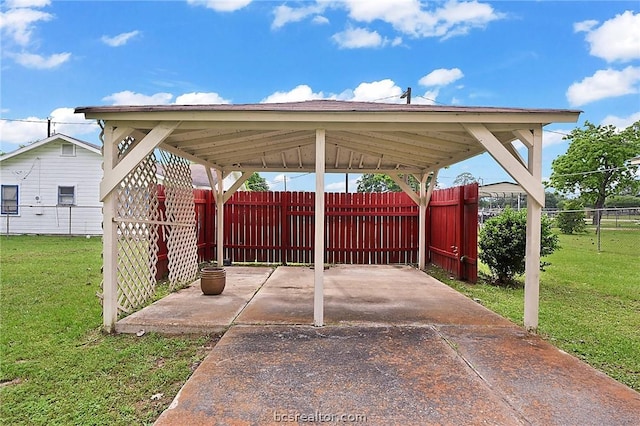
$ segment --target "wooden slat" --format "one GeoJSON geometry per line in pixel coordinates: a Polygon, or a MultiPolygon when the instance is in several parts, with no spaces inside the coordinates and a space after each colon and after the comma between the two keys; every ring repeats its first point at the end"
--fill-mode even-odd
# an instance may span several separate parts
{"type": "MultiPolygon", "coordinates": [[[[418,225],[418,208],[405,193],[361,194],[327,193],[325,200],[327,245],[325,252],[327,260],[332,263],[371,263],[376,264],[417,263],[418,225]]],[[[225,243],[227,254],[235,262],[265,261],[269,262],[310,263],[313,259],[314,202],[315,194],[300,192],[236,192],[225,205],[225,243]]],[[[436,190],[427,213],[426,239],[433,261],[456,275],[460,274],[471,281],[475,280],[477,272],[477,234],[477,190],[477,185],[458,189],[436,190]],[[461,244],[460,254],[469,260],[461,265],[450,248],[461,244]],[[459,191],[463,191],[464,206],[460,207],[456,200],[460,198],[459,191]],[[460,226],[461,211],[465,222],[460,226]]],[[[217,244],[215,240],[215,204],[211,193],[195,191],[198,215],[210,215],[202,221],[198,245],[205,260],[214,257],[217,244]]]]}

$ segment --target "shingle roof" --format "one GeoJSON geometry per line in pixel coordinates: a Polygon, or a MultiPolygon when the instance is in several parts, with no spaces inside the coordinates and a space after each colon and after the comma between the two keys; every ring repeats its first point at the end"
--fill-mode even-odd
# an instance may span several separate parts
{"type": "Polygon", "coordinates": [[[259,111],[324,112],[404,112],[463,113],[485,113],[516,112],[527,113],[570,112],[581,112],[577,110],[493,107],[432,105],[414,104],[396,104],[373,102],[363,102],[328,100],[311,100],[309,101],[278,103],[239,104],[178,105],[149,105],[127,106],[93,106],[76,108],[76,113],[97,112],[143,112],[184,111],[259,111]]]}

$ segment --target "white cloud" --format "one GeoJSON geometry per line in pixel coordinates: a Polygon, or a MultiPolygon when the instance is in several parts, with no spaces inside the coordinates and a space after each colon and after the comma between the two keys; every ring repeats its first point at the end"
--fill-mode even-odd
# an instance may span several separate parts
{"type": "Polygon", "coordinates": [[[4,35],[16,43],[21,46],[26,46],[30,44],[35,24],[42,21],[48,21],[53,19],[53,15],[42,11],[29,8],[17,8],[10,9],[5,12],[0,13],[0,27],[4,35]]]}
{"type": "Polygon", "coordinates": [[[353,91],[353,101],[378,101],[392,103],[402,103],[406,102],[399,97],[404,91],[403,89],[396,85],[394,81],[390,79],[383,79],[385,80],[376,81],[368,83],[364,82],[358,85],[353,91]]]}
{"type": "Polygon", "coordinates": [[[274,30],[280,28],[289,23],[299,22],[310,16],[314,16],[314,21],[317,18],[324,18],[322,17],[316,16],[326,10],[324,5],[317,4],[317,5],[306,6],[297,8],[294,8],[284,5],[277,6],[274,10],[274,19],[271,26],[274,30]]]}
{"type": "Polygon", "coordinates": [[[437,102],[436,100],[439,94],[440,88],[434,88],[436,89],[426,91],[423,95],[413,97],[411,102],[412,104],[433,105],[437,102]]]}
{"type": "Polygon", "coordinates": [[[38,69],[52,69],[68,61],[72,53],[55,53],[47,56],[37,53],[33,53],[26,49],[34,45],[33,34],[38,23],[50,21],[54,18],[52,14],[36,9],[50,5],[50,0],[8,0],[3,5],[9,9],[0,13],[0,35],[3,41],[6,56],[14,59],[18,64],[27,68],[38,69]],[[20,47],[19,54],[12,50],[16,45],[20,47]]]}
{"type": "Polygon", "coordinates": [[[278,91],[267,97],[262,100],[261,103],[273,103],[292,102],[309,100],[318,99],[323,99],[325,95],[321,92],[315,94],[312,89],[307,85],[300,85],[290,91],[286,92],[282,92],[278,91]]]}
{"type": "Polygon", "coordinates": [[[273,180],[267,182],[269,188],[273,190],[276,187],[283,184],[286,178],[286,174],[277,174],[273,179],[273,180]]]}
{"type": "Polygon", "coordinates": [[[201,92],[193,92],[181,95],[177,97],[174,103],[181,105],[187,105],[210,104],[228,104],[232,101],[222,98],[218,93],[212,92],[207,93],[201,92]]]}
{"type": "Polygon", "coordinates": [[[320,13],[329,7],[346,9],[350,19],[356,22],[369,23],[380,21],[391,25],[394,30],[403,34],[418,38],[429,37],[437,37],[446,38],[456,35],[467,34],[472,28],[483,28],[492,21],[500,19],[504,16],[497,12],[490,5],[474,1],[466,1],[450,0],[444,3],[434,3],[442,6],[430,9],[426,8],[429,3],[416,0],[379,1],[345,0],[328,1],[317,1],[316,5],[297,8],[286,6],[280,6],[276,8],[274,21],[271,27],[278,28],[292,22],[297,22],[315,14],[320,13]]]}
{"type": "Polygon", "coordinates": [[[25,8],[40,7],[44,7],[50,5],[51,1],[49,0],[7,0],[4,5],[8,8],[25,8]]]}
{"type": "Polygon", "coordinates": [[[617,129],[621,130],[626,128],[635,122],[640,120],[640,111],[630,115],[626,117],[619,117],[614,115],[610,115],[604,118],[601,123],[603,125],[614,125],[617,129]]]}
{"type": "Polygon", "coordinates": [[[173,103],[174,94],[163,92],[156,93],[152,95],[148,95],[126,90],[125,91],[117,92],[103,98],[102,100],[109,102],[113,105],[166,105],[170,104],[187,105],[212,104],[229,104],[230,100],[225,99],[217,93],[213,92],[195,92],[187,93],[177,96],[173,103]]]}
{"type": "Polygon", "coordinates": [[[426,75],[419,80],[419,84],[423,86],[429,87],[434,86],[445,86],[450,84],[460,79],[464,76],[463,72],[459,68],[447,69],[441,68],[443,69],[437,69],[426,75]]]}
{"type": "MultiPolygon", "coordinates": [[[[17,146],[10,149],[18,149],[17,145],[32,142],[46,138],[48,125],[46,118],[31,116],[20,119],[20,121],[14,121],[0,120],[0,141],[3,144],[12,144],[17,146]]],[[[69,136],[77,137],[97,132],[99,129],[98,125],[92,120],[85,120],[83,114],[75,114],[73,108],[57,108],[51,112],[49,116],[52,121],[52,132],[65,134],[69,136]]]]}
{"type": "Polygon", "coordinates": [[[102,42],[112,47],[117,47],[121,46],[125,44],[130,40],[140,34],[140,31],[136,30],[133,31],[119,34],[115,36],[111,37],[105,35],[101,37],[102,42]]]}
{"type": "Polygon", "coordinates": [[[329,19],[325,17],[320,15],[316,15],[312,20],[312,23],[320,25],[328,24],[330,23],[329,19]]]}
{"type": "Polygon", "coordinates": [[[547,147],[555,145],[558,145],[569,142],[563,139],[565,135],[569,134],[572,130],[554,130],[552,131],[543,131],[543,147],[547,147]]]}
{"type": "MultiPolygon", "coordinates": [[[[405,91],[400,87],[391,79],[385,79],[377,81],[360,83],[355,89],[346,89],[339,94],[318,92],[314,92],[310,86],[306,85],[300,85],[289,91],[279,91],[272,94],[262,100],[261,103],[273,103],[302,101],[318,99],[336,99],[348,101],[374,102],[395,103],[405,103],[406,101],[399,96],[405,91]]],[[[430,103],[428,102],[420,102],[419,97],[414,103],[430,103]]]]}
{"type": "Polygon", "coordinates": [[[574,28],[574,32],[587,32],[591,31],[594,27],[598,25],[599,22],[595,20],[587,20],[580,22],[574,23],[573,28],[574,28]]]}
{"type": "Polygon", "coordinates": [[[640,67],[629,66],[621,71],[611,69],[601,70],[597,71],[593,76],[585,78],[580,82],[572,84],[567,91],[566,95],[570,104],[574,106],[580,106],[585,104],[603,99],[631,94],[638,93],[637,83],[640,81],[640,67]]]}
{"type": "MultiPolygon", "coordinates": [[[[325,192],[345,192],[347,184],[345,180],[342,180],[338,182],[329,183],[325,185],[325,192]]],[[[355,192],[358,184],[358,180],[361,176],[361,174],[355,175],[349,174],[349,192],[355,192]]]]}
{"type": "Polygon", "coordinates": [[[604,59],[608,62],[613,62],[618,61],[625,62],[640,58],[640,17],[640,13],[635,14],[630,11],[625,11],[624,13],[617,15],[596,28],[597,21],[587,21],[574,24],[574,30],[587,32],[586,39],[590,46],[590,54],[597,57],[604,59]]]}
{"type": "Polygon", "coordinates": [[[212,9],[218,12],[232,12],[243,8],[250,4],[253,0],[187,0],[187,3],[192,5],[199,6],[203,6],[207,8],[212,9]]]}
{"type": "Polygon", "coordinates": [[[99,131],[99,127],[94,120],[86,120],[83,114],[77,114],[74,112],[74,108],[66,108],[64,107],[53,110],[50,115],[56,133],[62,133],[71,136],[79,136],[88,134],[99,131]]]}
{"type": "Polygon", "coordinates": [[[27,68],[40,69],[50,69],[55,68],[68,61],[71,57],[71,53],[66,52],[62,53],[53,54],[47,57],[38,54],[30,53],[21,53],[13,55],[17,63],[27,68]]]}
{"type": "Polygon", "coordinates": [[[101,100],[113,103],[111,105],[162,105],[169,104],[173,96],[171,93],[157,93],[151,96],[133,92],[131,91],[122,91],[105,97],[101,100]]]}
{"type": "Polygon", "coordinates": [[[337,43],[340,48],[350,49],[357,48],[380,47],[384,45],[385,41],[377,31],[370,31],[364,28],[349,28],[344,31],[333,35],[332,39],[337,43]]]}
{"type": "Polygon", "coordinates": [[[47,124],[46,120],[38,117],[31,116],[20,119],[22,121],[9,121],[0,119],[0,140],[3,145],[3,150],[13,150],[18,148],[18,146],[11,147],[8,149],[4,147],[4,144],[23,144],[36,141],[47,137],[47,124]]]}

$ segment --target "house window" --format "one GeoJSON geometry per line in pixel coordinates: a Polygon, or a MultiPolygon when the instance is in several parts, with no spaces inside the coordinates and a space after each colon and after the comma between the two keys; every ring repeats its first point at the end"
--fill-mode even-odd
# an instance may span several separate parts
{"type": "Polygon", "coordinates": [[[67,205],[65,206],[75,205],[75,187],[71,186],[58,186],[58,205],[67,205]]]}
{"type": "Polygon", "coordinates": [[[73,144],[67,143],[63,143],[61,146],[61,156],[74,156],[76,155],[75,150],[76,146],[73,144]]]}
{"type": "Polygon", "coordinates": [[[18,185],[1,185],[1,202],[0,213],[7,215],[18,215],[18,185]]]}

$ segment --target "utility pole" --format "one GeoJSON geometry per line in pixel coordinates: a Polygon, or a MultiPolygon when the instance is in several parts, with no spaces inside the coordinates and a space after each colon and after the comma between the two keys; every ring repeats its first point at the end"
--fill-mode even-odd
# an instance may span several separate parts
{"type": "Polygon", "coordinates": [[[402,99],[406,98],[407,101],[406,102],[407,104],[411,104],[411,87],[408,87],[406,91],[402,94],[400,98],[402,99]]]}
{"type": "Polygon", "coordinates": [[[51,118],[48,118],[47,121],[48,121],[47,136],[48,137],[52,136],[51,135],[51,118]]]}

